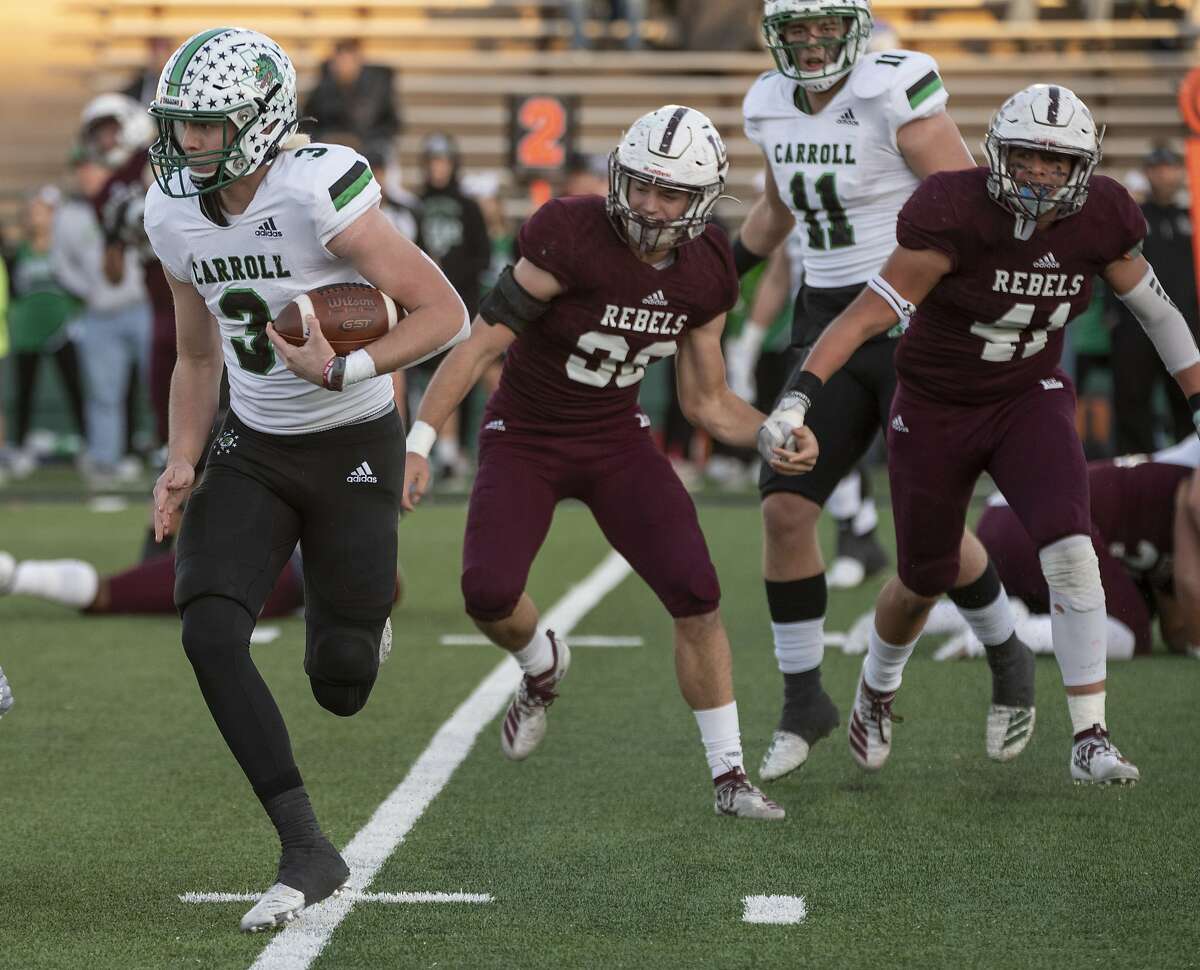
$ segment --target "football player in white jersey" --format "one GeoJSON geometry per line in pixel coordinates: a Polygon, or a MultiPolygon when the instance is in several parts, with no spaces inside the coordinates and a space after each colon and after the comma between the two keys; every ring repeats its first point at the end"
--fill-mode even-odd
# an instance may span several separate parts
{"type": "Polygon", "coordinates": [[[317,824],[279,710],[249,655],[249,637],[266,596],[298,540],[305,554],[306,668],[316,700],[335,715],[351,716],[364,706],[390,642],[389,618],[394,590],[405,441],[388,374],[431,356],[468,335],[465,306],[433,263],[399,233],[379,210],[380,190],[364,158],[346,147],[312,144],[297,134],[295,70],[284,51],[264,34],[239,28],[215,28],[189,38],[166,63],[150,113],[158,121],[159,139],[150,151],[156,182],[147,195],[144,226],[173,291],[179,354],[172,381],[167,465],[153,490],[157,536],[178,530],[175,600],[182,617],[182,641],[214,720],[279,833],[282,849],[276,882],[242,920],[242,930],[271,929],[346,885],[350,869],[317,824]],[[323,284],[370,282],[412,312],[375,344],[344,357],[335,356],[314,315],[306,318],[311,334],[302,347],[289,346],[270,324],[290,301],[323,284]],[[197,488],[194,470],[209,437],[223,365],[229,374],[230,412],[197,488]]]}
{"type": "MultiPolygon", "coordinates": [[[[745,134],[764,150],[767,188],[747,216],[733,247],[739,272],[744,272],[778,247],[795,225],[805,226],[804,287],[793,329],[793,346],[804,355],[828,323],[867,285],[895,246],[896,214],[923,177],[941,170],[974,168],[974,162],[946,109],[947,95],[933,58],[911,51],[866,52],[873,21],[868,0],[765,0],[763,30],[777,69],[759,76],[744,100],[745,134]]],[[[821,510],[840,480],[850,473],[887,419],[895,385],[893,357],[898,329],[862,347],[847,367],[821,391],[823,422],[813,427],[821,452],[814,472],[787,479],[764,464],[760,482],[764,528],[764,577],[778,664],[786,685],[783,712],[760,771],[764,781],[782,777],[806,762],[811,746],[838,725],[838,711],[820,683],[828,586],[816,531],[821,510]]],[[[1033,702],[1033,655],[1015,638],[1010,609],[995,570],[976,540],[964,538],[964,561],[977,564],[978,578],[950,594],[988,647],[994,687],[989,720],[1025,715],[1033,702]]],[[[988,749],[991,757],[1008,761],[1026,744],[1027,735],[1017,744],[988,749]]],[[[759,442],[768,454],[772,419],[768,419],[759,442]]]]}

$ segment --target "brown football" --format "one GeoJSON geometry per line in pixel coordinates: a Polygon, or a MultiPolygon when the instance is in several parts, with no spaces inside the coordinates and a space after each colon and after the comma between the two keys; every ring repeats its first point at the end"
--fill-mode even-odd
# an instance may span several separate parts
{"type": "Polygon", "coordinates": [[[389,296],[373,286],[349,282],[322,286],[299,296],[285,307],[273,323],[275,330],[292,345],[302,345],[309,335],[303,320],[306,315],[315,315],[320,322],[322,331],[336,353],[344,356],[379,339],[405,316],[405,311],[389,296]]]}

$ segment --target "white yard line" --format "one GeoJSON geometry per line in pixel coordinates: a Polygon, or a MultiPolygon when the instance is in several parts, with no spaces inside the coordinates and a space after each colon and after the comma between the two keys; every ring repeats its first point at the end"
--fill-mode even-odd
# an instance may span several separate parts
{"type": "MultiPolygon", "coordinates": [[[[326,945],[332,934],[382,867],[471,750],[481,730],[504,709],[522,674],[511,656],[502,661],[444,723],[401,782],[341,853],[350,868],[349,892],[316,905],[283,930],[265,948],[250,970],[307,970],[326,945]]],[[[632,571],[630,566],[619,554],[612,552],[583,580],[542,616],[542,626],[565,635],[595,606],[632,571]]]]}
{"type": "Polygon", "coordinates": [[[765,924],[795,924],[803,922],[808,914],[804,896],[774,895],[753,895],[744,897],[744,903],[743,922],[765,924]]]}
{"type": "MultiPolygon", "coordinates": [[[[396,904],[419,903],[468,903],[483,904],[493,902],[493,897],[488,893],[436,892],[364,893],[353,893],[355,903],[377,903],[396,904]]],[[[178,897],[182,903],[210,903],[255,902],[262,897],[262,893],[186,892],[178,897]]]]}
{"type": "MultiPolygon", "coordinates": [[[[572,637],[569,645],[573,651],[577,647],[638,647],[644,645],[644,639],[639,636],[612,636],[593,635],[572,637]]],[[[481,634],[447,634],[440,637],[439,643],[446,646],[491,646],[491,641],[481,634]]]]}

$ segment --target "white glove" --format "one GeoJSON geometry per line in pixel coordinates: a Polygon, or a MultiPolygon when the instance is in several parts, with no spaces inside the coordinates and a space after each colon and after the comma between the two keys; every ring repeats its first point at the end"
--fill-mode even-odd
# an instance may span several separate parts
{"type": "Polygon", "coordinates": [[[807,395],[793,390],[783,396],[776,407],[761,425],[757,435],[757,444],[759,453],[763,460],[769,463],[776,458],[773,448],[794,448],[795,444],[792,438],[794,432],[803,426],[806,414],[811,402],[807,395]]]}
{"type": "Polygon", "coordinates": [[[741,333],[726,343],[725,352],[728,385],[738,397],[752,404],[756,394],[755,370],[765,335],[765,329],[752,321],[747,320],[744,324],[741,333]]]}

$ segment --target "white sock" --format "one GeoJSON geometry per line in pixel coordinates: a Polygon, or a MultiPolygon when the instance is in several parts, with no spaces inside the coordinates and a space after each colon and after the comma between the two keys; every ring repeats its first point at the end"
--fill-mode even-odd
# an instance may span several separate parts
{"type": "Polygon", "coordinates": [[[544,631],[538,630],[528,644],[520,650],[512,654],[524,672],[531,676],[536,676],[549,670],[554,661],[553,649],[549,638],[544,631]]]}
{"type": "Polygon", "coordinates": [[[1098,693],[1083,695],[1067,695],[1067,700],[1072,726],[1073,735],[1088,730],[1095,724],[1099,724],[1101,728],[1106,730],[1105,711],[1106,692],[1102,691],[1098,693]]]}
{"type": "Polygon", "coordinates": [[[901,684],[903,670],[914,649],[919,636],[908,644],[896,645],[883,641],[873,625],[870,633],[868,651],[864,669],[864,676],[868,686],[879,692],[889,692],[897,690],[901,684]]]}
{"type": "Polygon", "coordinates": [[[1014,631],[1014,617],[1005,591],[1002,586],[999,594],[990,605],[977,609],[960,608],[960,612],[978,639],[986,646],[997,646],[1007,641],[1014,631]]]}
{"type": "Polygon", "coordinates": [[[775,649],[779,670],[783,673],[799,673],[811,670],[821,665],[824,651],[824,616],[815,619],[789,623],[772,623],[775,649]]]}
{"type": "Polygon", "coordinates": [[[65,560],[41,561],[32,560],[20,562],[17,566],[13,578],[11,590],[12,594],[32,596],[67,606],[81,609],[92,604],[97,593],[99,580],[97,572],[91,564],[78,560],[65,560]]]}
{"type": "Polygon", "coordinates": [[[693,711],[700,733],[711,775],[715,779],[733,769],[743,767],[743,757],[740,739],[740,730],[736,700],[722,707],[706,710],[693,711]]]}
{"type": "Polygon", "coordinates": [[[825,503],[825,507],[831,516],[839,520],[852,519],[859,511],[862,503],[861,486],[861,477],[857,471],[850,471],[837,485],[825,503]]]}
{"type": "Polygon", "coordinates": [[[868,498],[861,503],[859,511],[855,514],[852,526],[853,533],[857,536],[863,536],[875,529],[878,523],[878,514],[874,499],[868,498]]]}

